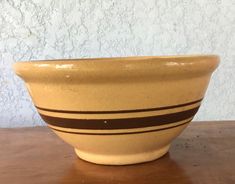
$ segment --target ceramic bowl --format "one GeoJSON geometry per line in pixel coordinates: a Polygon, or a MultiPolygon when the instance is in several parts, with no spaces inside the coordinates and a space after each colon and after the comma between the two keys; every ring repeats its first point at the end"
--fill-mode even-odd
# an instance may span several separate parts
{"type": "Polygon", "coordinates": [[[164,155],[169,149],[172,140],[178,136],[187,126],[198,110],[208,85],[212,73],[216,68],[219,62],[219,57],[212,55],[199,55],[195,56],[133,57],[89,59],[57,60],[26,62],[19,62],[14,65],[15,72],[24,80],[35,105],[41,117],[56,134],[66,142],[73,146],[77,155],[82,159],[91,162],[99,164],[116,165],[121,165],[139,163],[154,160],[164,155]]]}

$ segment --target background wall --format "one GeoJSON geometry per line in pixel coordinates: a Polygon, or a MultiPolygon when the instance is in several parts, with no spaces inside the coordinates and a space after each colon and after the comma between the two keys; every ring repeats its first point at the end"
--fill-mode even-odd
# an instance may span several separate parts
{"type": "Polygon", "coordinates": [[[0,0],[0,127],[31,126],[44,124],[36,112],[27,93],[22,81],[13,74],[12,63],[23,60],[65,58],[100,57],[146,55],[160,55],[210,53],[220,54],[222,63],[214,75],[209,87],[206,98],[196,118],[198,120],[212,120],[235,119],[235,4],[235,0],[129,0],[13,0],[0,0]]]}

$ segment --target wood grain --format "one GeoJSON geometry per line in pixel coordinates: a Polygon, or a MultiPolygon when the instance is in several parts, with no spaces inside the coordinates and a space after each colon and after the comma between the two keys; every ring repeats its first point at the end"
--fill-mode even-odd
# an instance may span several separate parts
{"type": "Polygon", "coordinates": [[[59,139],[52,131],[45,127],[8,129],[0,129],[0,141],[1,145],[0,152],[0,183],[3,184],[39,183],[60,184],[66,183],[70,184],[77,183],[89,184],[93,183],[104,184],[112,183],[113,184],[119,183],[126,184],[137,183],[145,184],[149,183],[190,184],[235,184],[235,121],[225,122],[194,122],[175,140],[168,154],[160,159],[155,161],[143,164],[127,166],[102,166],[89,163],[81,160],[76,157],[71,147],[59,139]]]}

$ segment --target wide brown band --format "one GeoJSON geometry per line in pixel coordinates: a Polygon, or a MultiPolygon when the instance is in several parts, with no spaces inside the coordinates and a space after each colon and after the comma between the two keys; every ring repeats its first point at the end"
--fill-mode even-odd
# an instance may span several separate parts
{"type": "Polygon", "coordinates": [[[191,122],[193,120],[191,119],[183,123],[168,127],[154,129],[148,130],[137,131],[131,132],[112,132],[114,133],[107,132],[103,133],[89,132],[77,132],[67,131],[56,128],[50,126],[50,128],[56,131],[65,133],[74,134],[91,135],[117,135],[134,134],[141,134],[145,133],[154,132],[165,130],[166,130],[179,127],[187,124],[191,122]]]}
{"type": "Polygon", "coordinates": [[[44,121],[51,125],[65,128],[82,129],[104,130],[119,129],[123,129],[138,128],[156,126],[168,124],[177,122],[185,120],[191,118],[195,115],[199,108],[199,105],[198,107],[191,109],[179,112],[161,115],[144,117],[125,118],[117,119],[78,119],[68,118],[56,117],[45,115],[41,113],[40,114],[44,121]]]}

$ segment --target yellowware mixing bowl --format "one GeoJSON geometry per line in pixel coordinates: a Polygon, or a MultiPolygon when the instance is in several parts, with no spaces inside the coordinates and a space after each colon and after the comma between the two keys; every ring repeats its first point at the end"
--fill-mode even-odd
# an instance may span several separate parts
{"type": "Polygon", "coordinates": [[[23,78],[35,105],[40,115],[52,130],[66,142],[73,146],[77,155],[83,159],[97,164],[120,165],[139,163],[154,160],[164,155],[169,149],[172,140],[178,136],[187,126],[197,112],[205,93],[212,73],[216,68],[219,62],[218,56],[210,55],[199,55],[197,56],[134,57],[114,58],[86,59],[62,60],[25,62],[16,63],[14,67],[16,74],[23,78]]]}

